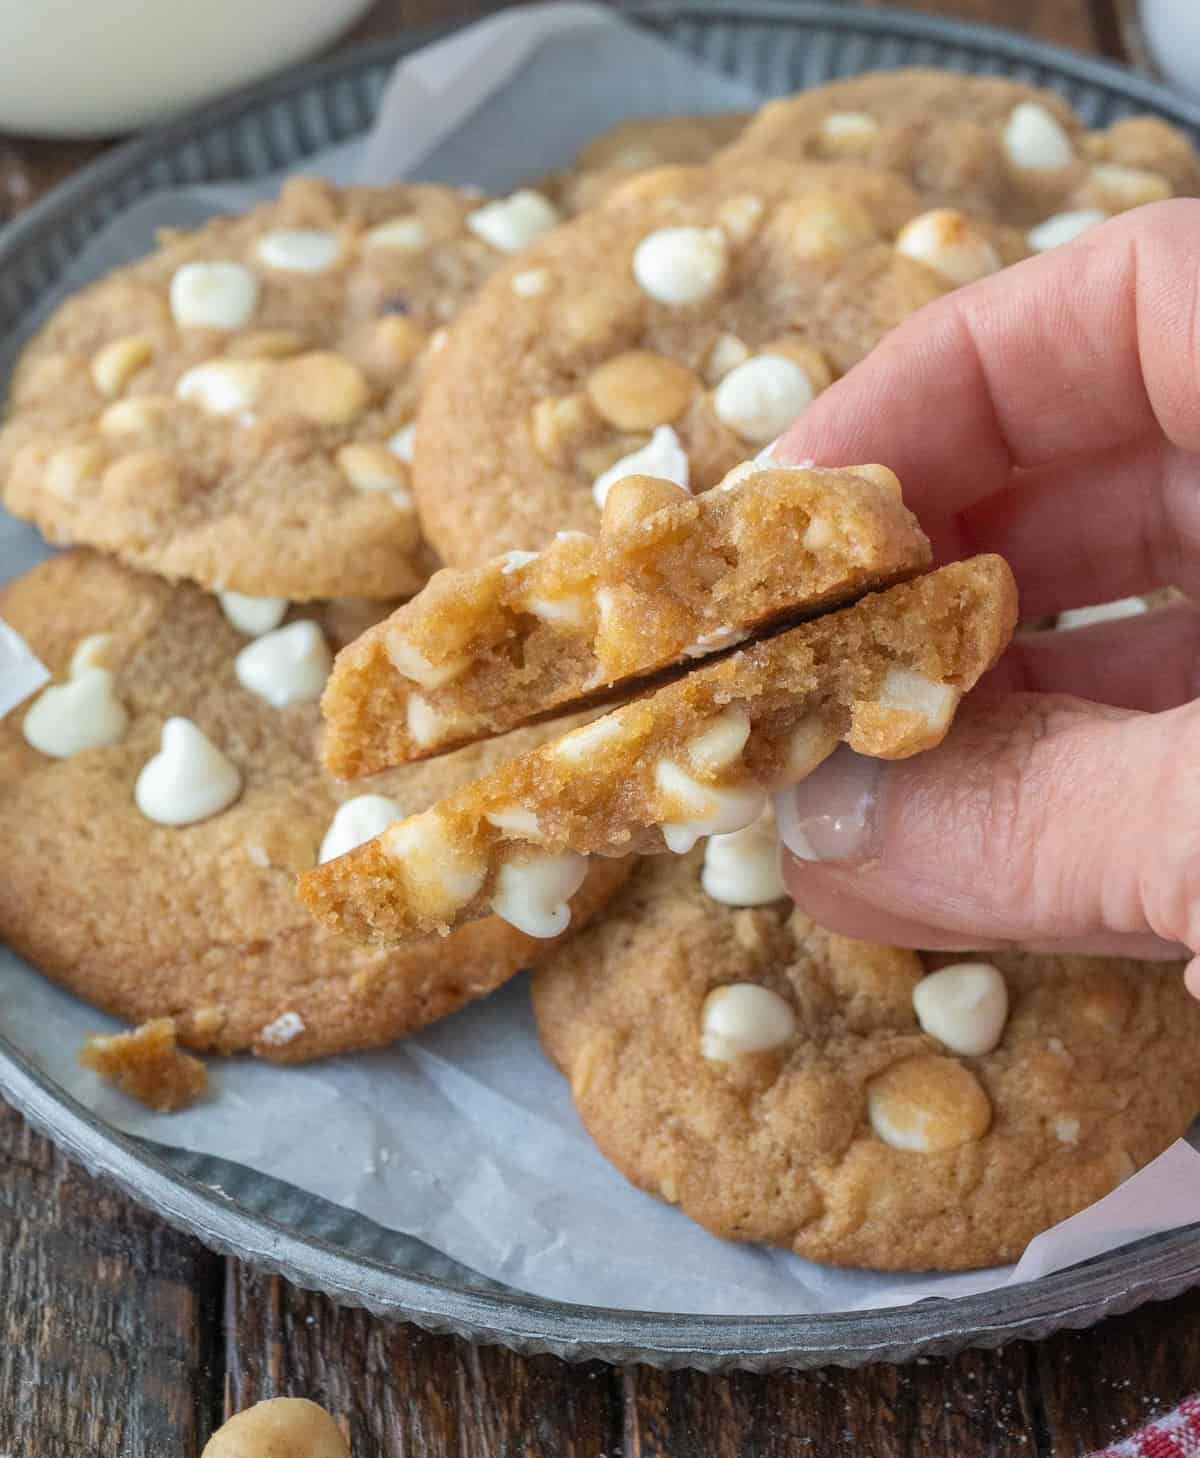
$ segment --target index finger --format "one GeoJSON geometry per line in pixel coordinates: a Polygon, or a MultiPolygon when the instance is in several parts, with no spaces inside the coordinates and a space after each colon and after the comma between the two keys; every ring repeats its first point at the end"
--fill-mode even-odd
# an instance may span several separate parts
{"type": "Polygon", "coordinates": [[[1184,451],[1200,449],[1200,394],[1197,390],[1198,303],[1197,274],[1200,263],[1200,201],[1175,200],[1125,213],[1074,241],[935,301],[894,331],[868,357],[820,397],[772,450],[782,464],[810,458],[824,465],[882,461],[898,474],[909,505],[929,523],[943,521],[1009,486],[1015,471],[1116,452],[1137,442],[1154,451],[1165,438],[1184,451]]]}

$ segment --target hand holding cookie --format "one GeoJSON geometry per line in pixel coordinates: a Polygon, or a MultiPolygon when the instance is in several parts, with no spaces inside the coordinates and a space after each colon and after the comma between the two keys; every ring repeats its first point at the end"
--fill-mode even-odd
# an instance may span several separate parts
{"type": "MultiPolygon", "coordinates": [[[[1190,594],[1200,589],[1194,549],[1200,530],[1195,480],[1200,461],[1196,376],[1197,203],[1176,200],[1117,219],[1074,242],[937,302],[894,332],[864,363],[822,396],[774,451],[776,461],[885,459],[907,484],[907,496],[942,560],[992,550],[1012,563],[1027,616],[1061,613],[1174,585],[1190,594]]],[[[788,884],[807,912],[843,933],[928,948],[999,947],[1012,942],[1061,951],[1163,958],[1191,949],[1190,986],[1200,995],[1200,921],[1196,909],[1198,783],[1193,768],[1200,729],[1195,669],[1200,613],[1182,601],[1143,615],[1017,638],[941,747],[911,761],[887,765],[841,752],[779,804],[784,837],[793,851],[788,884]]]]}

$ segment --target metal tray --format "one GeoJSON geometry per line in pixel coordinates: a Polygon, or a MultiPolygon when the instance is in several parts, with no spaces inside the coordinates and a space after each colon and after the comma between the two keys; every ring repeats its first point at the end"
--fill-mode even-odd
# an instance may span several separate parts
{"type": "MultiPolygon", "coordinates": [[[[527,1353],[710,1370],[899,1361],[1076,1328],[1200,1284],[1200,1224],[1137,1244],[1019,1288],[889,1310],[816,1316],[735,1318],[613,1310],[545,1301],[487,1279],[414,1240],[244,1167],[124,1136],[74,1100],[9,1043],[0,1037],[0,1094],[74,1159],[211,1247],[375,1313],[527,1353]]],[[[234,177],[250,178],[286,167],[368,128],[394,60],[448,30],[415,32],[298,70],[240,93],[113,151],[66,182],[0,234],[0,338],[11,337],[95,231],[139,197],[165,186],[234,177]]],[[[1027,80],[1059,89],[1093,126],[1145,108],[1159,111],[1200,141],[1200,108],[1115,66],[983,27],[800,0],[635,0],[620,8],[704,60],[775,94],[876,67],[924,63],[1027,80]]]]}

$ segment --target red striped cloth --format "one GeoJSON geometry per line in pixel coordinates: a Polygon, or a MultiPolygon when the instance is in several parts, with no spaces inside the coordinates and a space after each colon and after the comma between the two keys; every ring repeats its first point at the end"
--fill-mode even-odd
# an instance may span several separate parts
{"type": "Polygon", "coordinates": [[[1152,1423],[1124,1441],[1093,1454],[1091,1458],[1200,1458],[1200,1394],[1188,1398],[1174,1411],[1152,1423]]]}

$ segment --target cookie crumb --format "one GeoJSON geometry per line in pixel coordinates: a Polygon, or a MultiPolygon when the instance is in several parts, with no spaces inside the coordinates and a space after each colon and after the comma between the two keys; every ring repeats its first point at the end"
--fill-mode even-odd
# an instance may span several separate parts
{"type": "Polygon", "coordinates": [[[287,1011],[260,1030],[259,1041],[270,1046],[282,1046],[291,1042],[306,1030],[306,1026],[299,1014],[293,1011],[287,1011]]]}
{"type": "Polygon", "coordinates": [[[94,1035],[87,1038],[79,1053],[80,1063],[146,1106],[158,1112],[173,1112],[188,1107],[204,1095],[208,1088],[208,1072],[200,1060],[179,1050],[176,1041],[176,1025],[173,1017],[151,1019],[127,1033],[106,1036],[94,1035]]]}

